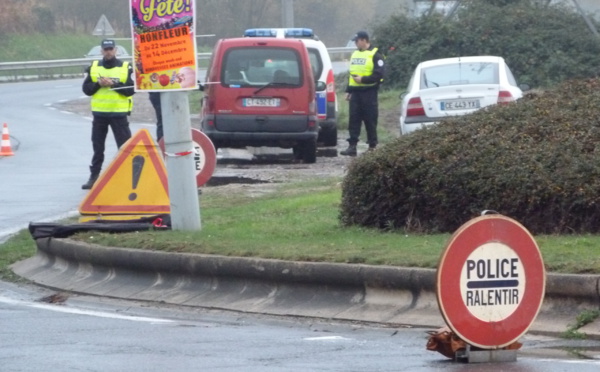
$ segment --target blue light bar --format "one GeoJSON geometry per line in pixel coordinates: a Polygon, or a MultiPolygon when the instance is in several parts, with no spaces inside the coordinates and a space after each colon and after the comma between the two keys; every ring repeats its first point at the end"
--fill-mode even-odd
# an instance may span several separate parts
{"type": "Polygon", "coordinates": [[[244,35],[244,37],[276,37],[276,31],[271,29],[263,28],[258,28],[256,29],[249,29],[245,30],[244,35]]]}
{"type": "Polygon", "coordinates": [[[291,28],[285,30],[285,37],[288,38],[303,38],[310,37],[310,38],[314,37],[314,33],[312,29],[306,28],[291,28]]]}

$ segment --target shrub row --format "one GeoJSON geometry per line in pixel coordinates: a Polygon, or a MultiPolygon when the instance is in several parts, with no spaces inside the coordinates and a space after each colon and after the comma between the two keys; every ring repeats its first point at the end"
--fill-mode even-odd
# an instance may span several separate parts
{"type": "Polygon", "coordinates": [[[454,231],[465,222],[486,210],[494,210],[521,222],[534,233],[595,233],[600,231],[600,91],[600,79],[568,81],[542,94],[530,93],[517,102],[507,105],[496,105],[469,115],[450,119],[439,124],[401,137],[371,153],[360,156],[352,163],[344,180],[340,216],[342,224],[432,233],[454,231]]]}

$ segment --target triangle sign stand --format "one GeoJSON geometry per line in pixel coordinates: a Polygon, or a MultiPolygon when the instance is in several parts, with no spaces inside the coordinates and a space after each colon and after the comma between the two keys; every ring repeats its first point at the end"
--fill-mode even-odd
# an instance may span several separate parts
{"type": "Polygon", "coordinates": [[[147,129],[141,129],[121,147],[116,157],[100,176],[79,207],[80,214],[87,215],[154,214],[170,213],[170,204],[167,174],[158,145],[154,141],[147,129]]]}

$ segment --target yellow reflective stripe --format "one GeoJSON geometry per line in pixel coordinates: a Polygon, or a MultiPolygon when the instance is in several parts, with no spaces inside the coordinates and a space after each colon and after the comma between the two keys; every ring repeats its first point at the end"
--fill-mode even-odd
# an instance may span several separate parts
{"type": "Polygon", "coordinates": [[[129,112],[131,109],[131,99],[128,97],[124,97],[119,95],[116,99],[110,95],[102,95],[98,97],[95,95],[92,100],[91,106],[93,111],[98,112],[129,112]]]}
{"type": "Polygon", "coordinates": [[[353,53],[351,57],[351,62],[349,70],[349,85],[358,87],[363,86],[365,87],[378,85],[375,83],[367,84],[359,83],[355,82],[351,75],[367,76],[371,75],[373,71],[374,67],[373,61],[373,57],[377,51],[377,48],[373,48],[372,50],[360,51],[358,50],[353,53]],[[356,61],[364,59],[364,63],[360,63],[353,64],[352,61],[356,61]]]}
{"type": "Polygon", "coordinates": [[[93,82],[97,82],[99,76],[113,78],[117,78],[120,82],[125,83],[128,77],[128,69],[129,63],[124,61],[122,67],[116,67],[109,69],[104,68],[103,66],[99,66],[99,61],[94,61],[90,69],[90,77],[93,82]]]}
{"type": "MultiPolygon", "coordinates": [[[[105,112],[126,113],[132,111],[132,101],[131,97],[127,97],[120,94],[116,91],[106,87],[101,87],[92,97],[91,102],[91,111],[96,112],[105,112]]],[[[115,67],[111,69],[107,69],[102,66],[99,66],[98,61],[94,61],[90,69],[90,77],[92,81],[97,82],[99,76],[117,79],[124,84],[128,78],[128,68],[129,64],[125,61],[121,67],[115,67]]]]}

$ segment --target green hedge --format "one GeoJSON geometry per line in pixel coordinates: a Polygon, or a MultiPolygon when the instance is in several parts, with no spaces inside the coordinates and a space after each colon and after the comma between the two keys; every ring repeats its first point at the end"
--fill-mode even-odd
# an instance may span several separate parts
{"type": "Polygon", "coordinates": [[[600,120],[598,112],[600,105],[600,81],[595,79],[567,82],[542,94],[530,93],[517,102],[507,105],[496,105],[466,116],[452,118],[440,124],[403,136],[371,153],[359,156],[351,165],[344,180],[340,217],[342,224],[422,232],[451,232],[484,210],[491,209],[520,221],[534,233],[595,233],[600,231],[600,120]]]}
{"type": "Polygon", "coordinates": [[[548,87],[568,79],[596,77],[598,72],[598,56],[600,52],[600,39],[590,31],[581,15],[573,8],[556,5],[547,5],[543,2],[532,0],[493,1],[489,0],[463,1],[464,6],[459,9],[453,18],[449,19],[439,15],[418,18],[396,15],[375,27],[373,32],[374,42],[387,56],[386,86],[406,87],[412,73],[419,62],[432,59],[460,56],[479,55],[496,55],[504,57],[519,82],[528,84],[533,87],[548,87]]]}

